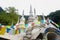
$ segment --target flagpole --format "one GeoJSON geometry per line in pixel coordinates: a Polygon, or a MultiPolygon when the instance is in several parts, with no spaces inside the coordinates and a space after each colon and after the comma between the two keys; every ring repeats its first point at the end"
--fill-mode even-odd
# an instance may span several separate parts
{"type": "Polygon", "coordinates": [[[16,24],[19,23],[19,16],[17,22],[16,24]]]}
{"type": "Polygon", "coordinates": [[[13,19],[12,21],[12,26],[13,24],[13,19]]]}
{"type": "Polygon", "coordinates": [[[44,13],[42,13],[43,19],[45,23],[45,20],[44,13]]]}

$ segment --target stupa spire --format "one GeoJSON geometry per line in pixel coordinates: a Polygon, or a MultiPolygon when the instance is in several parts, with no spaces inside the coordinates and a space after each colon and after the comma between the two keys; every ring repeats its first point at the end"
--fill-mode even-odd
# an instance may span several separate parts
{"type": "Polygon", "coordinates": [[[33,15],[32,12],[33,14],[32,10],[32,6],[30,4],[30,12],[29,12],[31,16],[33,15]]]}
{"type": "Polygon", "coordinates": [[[23,18],[24,16],[24,11],[23,9],[22,16],[23,18]]]}
{"type": "Polygon", "coordinates": [[[25,22],[24,13],[24,9],[22,12],[22,16],[20,20],[21,21],[25,22]]]}
{"type": "Polygon", "coordinates": [[[44,13],[42,13],[43,17],[43,20],[45,20],[44,13]]]}
{"type": "Polygon", "coordinates": [[[34,15],[36,15],[36,9],[34,7],[34,15]]]}

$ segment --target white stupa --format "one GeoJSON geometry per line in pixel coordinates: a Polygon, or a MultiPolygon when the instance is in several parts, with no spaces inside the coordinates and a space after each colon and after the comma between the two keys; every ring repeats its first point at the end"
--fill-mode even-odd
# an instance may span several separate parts
{"type": "Polygon", "coordinates": [[[34,26],[39,26],[40,24],[40,22],[38,20],[38,16],[36,14],[36,9],[34,7],[34,11],[33,13],[32,10],[32,6],[30,4],[30,15],[28,19],[28,24],[31,25],[33,23],[34,26]],[[33,14],[34,13],[34,16],[33,14]]]}
{"type": "Polygon", "coordinates": [[[20,19],[18,16],[18,21],[15,26],[15,29],[25,27],[25,20],[24,15],[24,11],[23,9],[22,17],[20,19]]]}
{"type": "Polygon", "coordinates": [[[25,24],[24,12],[24,11],[23,9],[22,16],[20,19],[20,24],[25,24]]]}
{"type": "Polygon", "coordinates": [[[28,19],[28,22],[33,22],[34,18],[33,17],[32,6],[30,4],[30,13],[29,11],[30,15],[28,19]]]}
{"type": "Polygon", "coordinates": [[[36,9],[34,7],[34,26],[39,26],[40,24],[40,22],[38,20],[38,16],[36,14],[36,9]]]}
{"type": "Polygon", "coordinates": [[[24,15],[24,11],[23,9],[22,16],[20,19],[20,23],[19,23],[21,28],[25,28],[25,20],[24,15]]]}
{"type": "Polygon", "coordinates": [[[38,16],[36,15],[36,11],[34,7],[34,20],[35,22],[38,21],[38,16]]]}
{"type": "Polygon", "coordinates": [[[29,27],[32,27],[33,22],[34,24],[34,19],[32,10],[32,6],[30,4],[30,13],[29,11],[30,15],[28,19],[28,23],[29,27]]]}

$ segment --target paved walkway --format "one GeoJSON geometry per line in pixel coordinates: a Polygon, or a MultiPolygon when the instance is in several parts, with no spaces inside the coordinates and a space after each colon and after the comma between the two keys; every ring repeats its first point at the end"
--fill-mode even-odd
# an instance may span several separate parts
{"type": "Polygon", "coordinates": [[[25,33],[17,35],[10,35],[7,33],[4,34],[6,35],[0,35],[0,37],[12,40],[23,40],[23,35],[24,37],[25,33]]]}

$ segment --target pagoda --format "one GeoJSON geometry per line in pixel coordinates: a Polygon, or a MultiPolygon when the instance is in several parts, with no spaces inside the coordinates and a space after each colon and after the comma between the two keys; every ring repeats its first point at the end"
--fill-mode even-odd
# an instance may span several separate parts
{"type": "Polygon", "coordinates": [[[20,24],[19,22],[20,28],[20,32],[22,32],[20,33],[25,32],[25,20],[24,15],[24,11],[23,9],[22,16],[20,19],[20,24]]]}
{"type": "Polygon", "coordinates": [[[34,25],[34,18],[32,10],[32,6],[30,4],[30,13],[29,11],[30,14],[28,19],[28,23],[29,27],[33,27],[34,25]]]}

